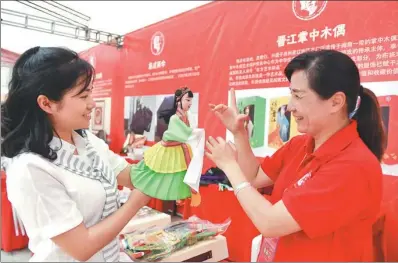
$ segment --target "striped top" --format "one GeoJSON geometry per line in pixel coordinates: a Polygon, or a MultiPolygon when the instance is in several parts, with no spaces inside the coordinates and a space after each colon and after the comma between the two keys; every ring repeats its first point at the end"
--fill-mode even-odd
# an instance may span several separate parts
{"type": "MultiPolygon", "coordinates": [[[[24,153],[8,161],[6,169],[7,177],[7,190],[9,199],[22,222],[29,237],[29,248],[34,254],[31,260],[36,262],[53,261],[71,262],[77,261],[65,253],[52,242],[51,238],[68,231],[82,223],[87,227],[93,226],[116,211],[119,207],[119,200],[116,177],[128,164],[123,157],[114,154],[102,140],[87,131],[87,137],[83,138],[76,133],[73,135],[75,146],[56,138],[49,145],[54,149],[59,149],[57,153],[58,157],[53,163],[33,153],[24,153]]],[[[117,236],[116,238],[92,257],[89,261],[96,262],[114,262],[119,260],[119,242],[117,236]]]]}

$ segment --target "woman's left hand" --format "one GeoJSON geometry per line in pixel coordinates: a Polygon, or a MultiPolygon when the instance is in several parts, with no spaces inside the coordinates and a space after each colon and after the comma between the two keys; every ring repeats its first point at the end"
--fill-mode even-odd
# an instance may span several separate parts
{"type": "Polygon", "coordinates": [[[236,162],[237,160],[237,153],[236,149],[232,143],[228,142],[226,142],[223,138],[219,137],[216,139],[210,136],[206,142],[206,146],[207,150],[205,154],[211,160],[222,170],[230,164],[236,162]]]}

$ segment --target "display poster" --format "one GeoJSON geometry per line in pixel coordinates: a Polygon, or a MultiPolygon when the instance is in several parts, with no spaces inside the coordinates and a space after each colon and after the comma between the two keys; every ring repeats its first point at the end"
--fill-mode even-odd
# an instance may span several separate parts
{"type": "MultiPolygon", "coordinates": [[[[115,96],[117,101],[118,96],[124,96],[120,93],[124,92],[118,85],[118,78],[120,78],[120,50],[112,46],[100,45],[81,53],[80,56],[91,64],[95,68],[95,73],[93,83],[93,90],[92,95],[95,101],[96,105],[92,111],[90,129],[94,134],[108,143],[115,143],[117,137],[111,136],[112,130],[117,133],[118,124],[123,120],[115,116],[120,116],[118,104],[114,108],[111,101],[116,101],[113,99],[115,96]]],[[[117,147],[111,147],[117,151],[117,147]]]]}
{"type": "MultiPolygon", "coordinates": [[[[168,122],[158,114],[164,110],[172,108],[174,103],[174,94],[159,94],[161,95],[139,96],[126,96],[124,102],[124,132],[126,137],[129,132],[140,135],[145,135],[148,140],[157,142],[161,140],[163,133],[168,129],[168,122]]],[[[188,111],[188,115],[190,126],[194,128],[198,126],[198,116],[199,94],[194,92],[192,101],[192,105],[188,111]]]]}
{"type": "MultiPolygon", "coordinates": [[[[390,1],[382,2],[360,1],[259,1],[255,2],[237,1],[235,2],[214,2],[172,18],[130,33],[125,36],[122,60],[124,68],[124,93],[126,97],[145,96],[155,96],[159,94],[170,94],[183,85],[200,94],[200,102],[198,106],[198,126],[206,129],[207,135],[233,138],[209,110],[208,103],[228,103],[228,89],[235,87],[239,111],[249,115],[249,119],[245,125],[253,152],[260,158],[271,155],[291,138],[298,134],[295,122],[287,109],[289,98],[289,84],[283,73],[286,64],[297,55],[310,50],[327,49],[334,49],[348,54],[357,63],[363,85],[375,91],[383,105],[382,109],[386,128],[388,127],[389,146],[383,162],[387,166],[398,165],[396,152],[397,124],[393,117],[397,111],[394,98],[398,95],[398,24],[397,16],[398,2],[390,1]]],[[[398,168],[394,168],[389,170],[398,175],[398,168]]],[[[205,168],[212,164],[205,160],[205,168]]]]}
{"type": "Polygon", "coordinates": [[[105,45],[99,45],[99,46],[92,48],[81,53],[79,55],[93,66],[95,70],[93,95],[94,98],[102,98],[111,97],[114,88],[113,88],[115,80],[114,80],[117,75],[115,72],[117,65],[120,61],[120,51],[114,47],[105,45]]]}

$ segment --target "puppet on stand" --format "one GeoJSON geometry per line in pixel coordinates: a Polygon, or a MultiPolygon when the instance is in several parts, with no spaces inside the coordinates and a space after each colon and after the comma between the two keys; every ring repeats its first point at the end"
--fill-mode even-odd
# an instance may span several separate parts
{"type": "Polygon", "coordinates": [[[192,129],[188,117],[188,111],[192,104],[193,92],[187,88],[177,89],[174,95],[174,103],[167,109],[160,112],[158,117],[164,119],[168,126],[160,141],[145,151],[143,159],[131,169],[130,175],[134,186],[141,191],[150,196],[162,200],[182,200],[191,197],[191,206],[198,206],[201,201],[199,190],[199,182],[202,170],[204,149],[204,129],[192,129]]]}

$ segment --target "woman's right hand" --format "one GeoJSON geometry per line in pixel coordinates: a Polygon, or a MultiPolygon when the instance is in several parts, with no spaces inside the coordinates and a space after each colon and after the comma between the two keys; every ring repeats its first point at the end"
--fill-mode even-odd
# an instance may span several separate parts
{"type": "Polygon", "coordinates": [[[231,105],[229,108],[227,105],[221,104],[216,105],[214,104],[209,104],[209,105],[211,109],[215,114],[222,122],[227,129],[233,134],[236,134],[244,131],[244,121],[248,119],[250,117],[247,115],[243,114],[239,114],[239,112],[237,108],[235,92],[234,89],[230,89],[231,101],[231,105]]]}

